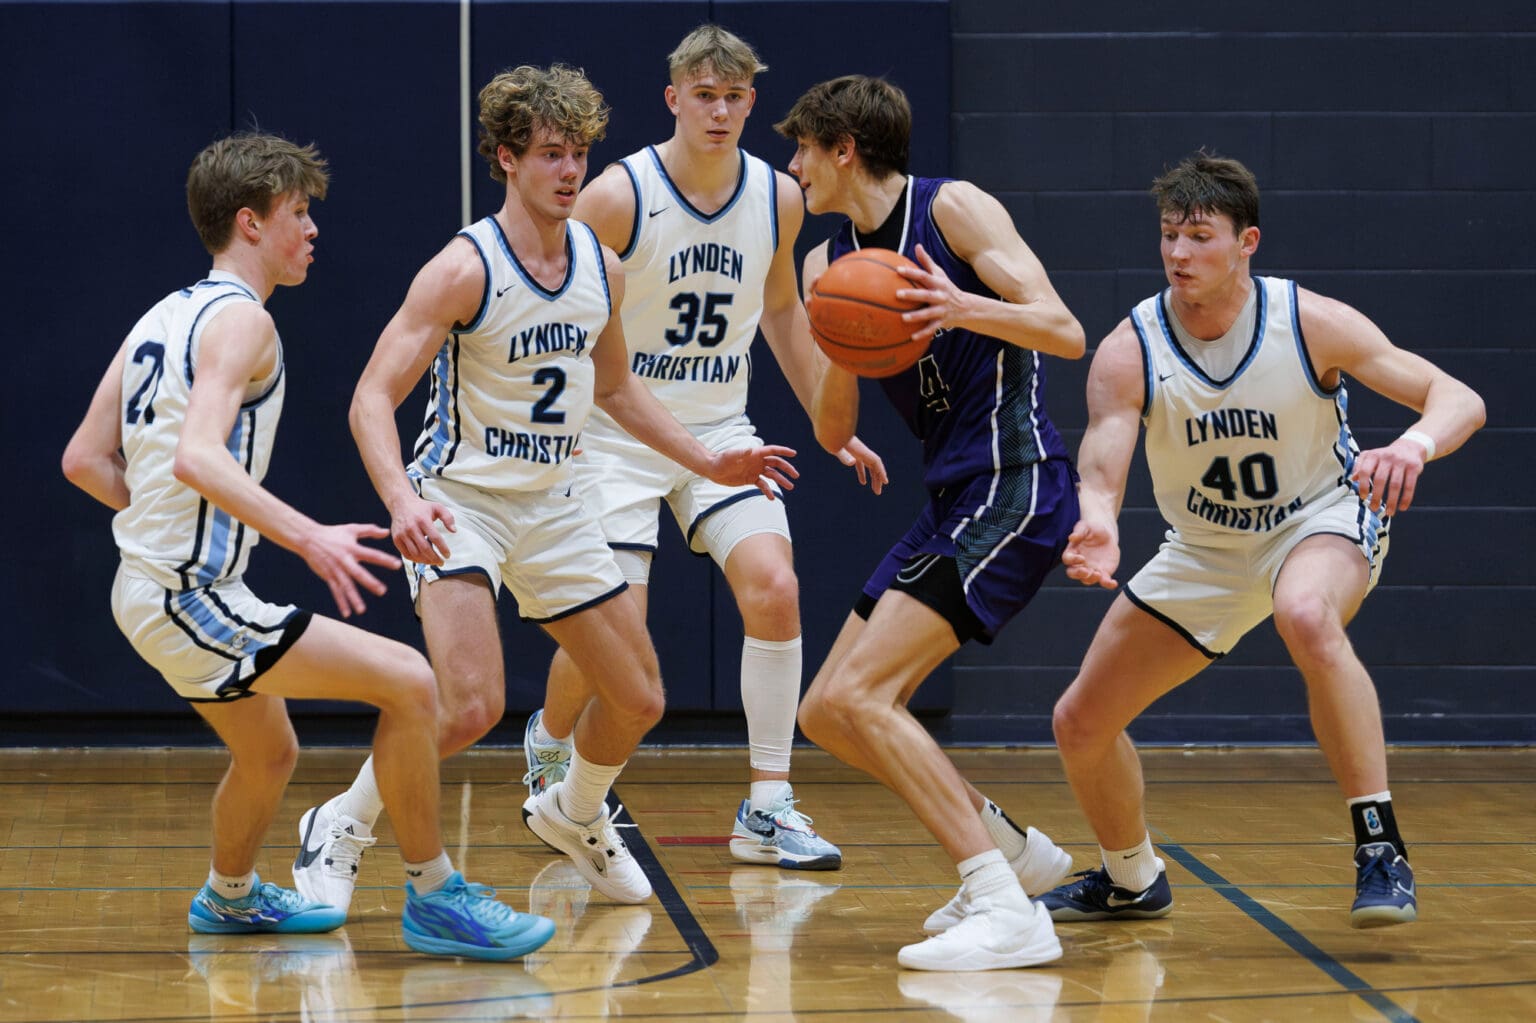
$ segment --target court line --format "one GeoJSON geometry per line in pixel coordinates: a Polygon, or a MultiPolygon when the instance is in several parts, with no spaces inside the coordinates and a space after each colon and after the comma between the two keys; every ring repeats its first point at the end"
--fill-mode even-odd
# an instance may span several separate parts
{"type": "MultiPolygon", "coordinates": [[[[535,997],[553,997],[642,986],[683,976],[709,968],[718,962],[719,953],[637,827],[626,828],[625,843],[652,883],[656,898],[686,946],[685,950],[669,950],[668,954],[686,953],[688,961],[677,967],[657,973],[609,984],[542,992],[537,995],[507,996],[425,1003],[362,1007],[342,1010],[337,1015],[338,1019],[360,1018],[359,1014],[414,1009],[440,1009],[512,1001],[535,997]]],[[[151,1020],[166,1021],[189,1021],[208,1018],[205,1013],[183,1016],[165,1016],[120,1018],[114,1023],[147,1023],[151,1020]]],[[[230,1016],[230,1020],[257,1020],[298,1019],[302,1011],[287,1011],[271,1014],[230,1016]]],[[[630,826],[635,823],[615,790],[613,797],[621,806],[614,823],[630,826]]],[[[157,890],[153,889],[16,888],[23,891],[157,890]]],[[[182,955],[178,952],[125,951],[119,954],[152,955],[182,955]]],[[[359,951],[353,955],[416,955],[411,953],[359,951]]],[[[0,953],[0,961],[9,956],[31,952],[0,953]]],[[[98,950],[79,954],[105,954],[98,950]]]]}
{"type": "Polygon", "coordinates": [[[1415,1016],[1387,997],[1250,896],[1238,886],[1231,883],[1179,844],[1158,841],[1157,848],[1207,884],[1270,933],[1337,982],[1395,1023],[1417,1023],[1415,1016]]]}

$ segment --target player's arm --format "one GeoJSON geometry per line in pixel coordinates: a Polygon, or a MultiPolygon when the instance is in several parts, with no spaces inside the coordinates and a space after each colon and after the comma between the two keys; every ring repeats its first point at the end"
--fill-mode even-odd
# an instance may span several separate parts
{"type": "Polygon", "coordinates": [[[1457,449],[1486,422],[1484,402],[1474,390],[1416,354],[1396,347],[1370,319],[1347,304],[1298,288],[1298,313],[1302,332],[1318,378],[1326,386],[1335,386],[1340,371],[1373,391],[1420,413],[1420,418],[1405,433],[1386,446],[1359,453],[1351,479],[1370,490],[1370,507],[1388,516],[1411,506],[1419,477],[1431,456],[1440,457],[1457,449]]]}
{"type": "MultiPolygon", "coordinates": [[[[858,377],[827,360],[818,381],[811,408],[812,423],[818,443],[830,451],[837,451],[855,438],[859,409],[858,377]]],[[[824,243],[811,250],[805,258],[802,269],[802,281],[807,303],[812,301],[812,286],[826,270],[830,243],[824,243]]]]}
{"type": "Polygon", "coordinates": [[[100,381],[85,415],[67,445],[62,460],[62,469],[68,480],[97,500],[117,511],[127,508],[131,496],[125,480],[125,463],[121,450],[121,385],[127,345],[127,340],[120,347],[100,381]]]}
{"type": "Polygon", "coordinates": [[[1113,588],[1118,585],[1113,575],[1119,563],[1118,520],[1130,464],[1138,440],[1146,393],[1146,375],[1142,351],[1129,319],[1122,321],[1099,346],[1090,367],[1087,389],[1089,421],[1078,454],[1080,519],[1074,528],[1062,558],[1069,577],[1085,584],[1113,588]]]}
{"type": "Polygon", "coordinates": [[[917,336],[932,337],[940,328],[961,327],[1031,349],[1066,358],[1080,358],[1085,352],[1084,330],[1054,290],[1042,264],[1018,234],[1007,211],[997,199],[966,181],[953,181],[942,185],[933,202],[933,217],[953,252],[974,268],[979,278],[1000,297],[994,299],[960,290],[920,246],[917,251],[920,271],[903,270],[915,286],[898,292],[898,297],[925,302],[925,307],[904,315],[917,336]]]}
{"type": "Polygon", "coordinates": [[[366,609],[357,587],[382,596],[386,587],[363,566],[367,563],[397,569],[399,561],[386,553],[363,545],[359,540],[386,536],[382,527],[363,524],[321,525],[264,489],[233,456],[226,446],[250,384],[268,378],[276,367],[278,356],[277,337],[270,314],[256,303],[242,302],[228,305],[207,324],[198,341],[194,379],[173,465],[174,476],[230,515],[297,555],[327,584],[343,617],[366,609]]]}
{"type": "Polygon", "coordinates": [[[474,321],[488,288],[484,266],[472,242],[456,237],[417,273],[404,302],[385,327],[355,389],[349,413],[349,424],[371,482],[390,514],[390,535],[400,555],[416,563],[440,565],[450,550],[434,523],[439,521],[450,531],[455,527],[451,511],[441,505],[423,500],[414,490],[402,464],[400,435],[393,414],[418,382],[450,333],[474,321]]]}
{"type": "Polygon", "coordinates": [[[787,489],[794,489],[791,480],[799,475],[787,459],[796,455],[792,448],[768,446],[713,453],[694,437],[630,370],[620,314],[624,287],[622,268],[617,257],[607,247],[603,248],[612,306],[610,318],[593,346],[594,382],[594,402],[635,438],[693,472],[726,486],[754,484],[770,498],[774,498],[770,480],[787,489]]]}
{"type": "MultiPolygon", "coordinates": [[[[813,408],[818,379],[829,362],[811,338],[809,322],[797,286],[794,264],[794,246],[804,219],[803,193],[788,175],[774,171],[779,232],[778,245],[765,284],[760,328],[795,396],[814,422],[813,408]]],[[[877,495],[888,480],[883,460],[854,435],[841,446],[828,449],[844,464],[854,468],[861,484],[868,483],[877,495]]]]}
{"type": "Polygon", "coordinates": [[[590,226],[600,242],[617,252],[622,252],[630,245],[637,228],[636,217],[637,211],[635,190],[631,179],[621,162],[611,164],[596,178],[579,190],[572,217],[590,226]]]}

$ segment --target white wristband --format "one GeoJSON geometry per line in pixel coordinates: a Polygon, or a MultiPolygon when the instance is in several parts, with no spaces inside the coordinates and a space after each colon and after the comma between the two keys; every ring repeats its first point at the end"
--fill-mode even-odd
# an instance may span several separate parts
{"type": "Polygon", "coordinates": [[[1400,438],[1418,443],[1424,449],[1426,462],[1435,458],[1437,448],[1434,439],[1424,432],[1417,430],[1407,430],[1400,438]]]}

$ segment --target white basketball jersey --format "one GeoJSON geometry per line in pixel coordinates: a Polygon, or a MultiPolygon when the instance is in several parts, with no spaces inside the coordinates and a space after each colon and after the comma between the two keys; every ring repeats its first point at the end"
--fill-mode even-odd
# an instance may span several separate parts
{"type": "Polygon", "coordinates": [[[588,226],[569,220],[566,233],[567,272],[556,289],[544,288],[520,263],[494,217],[488,217],[459,232],[477,248],[485,267],[486,281],[481,307],[471,324],[449,336],[432,362],[427,412],[408,472],[414,476],[436,476],[486,490],[541,490],[564,484],[570,475],[568,463],[592,408],[594,377],[591,348],[611,317],[611,301],[600,245],[588,226]]]}
{"type": "Polygon", "coordinates": [[[1146,452],[1157,503],[1165,520],[1187,540],[1227,547],[1274,529],[1303,507],[1351,485],[1347,479],[1358,451],[1346,423],[1347,398],[1342,380],[1334,390],[1323,389],[1314,374],[1299,326],[1296,284],[1277,278],[1254,278],[1257,305],[1251,336],[1232,336],[1220,343],[1241,346],[1244,352],[1229,377],[1213,380],[1182,346],[1170,326],[1166,292],[1142,301],[1130,315],[1144,353],[1146,452]]]}
{"type": "Polygon", "coordinates": [[[745,413],[750,372],[750,351],[761,315],[764,286],[778,242],[775,178],[771,166],[741,150],[737,188],[720,210],[706,215],[690,204],[670,179],[654,146],[623,160],[635,193],[635,217],[629,246],[620,255],[626,271],[626,288],[621,313],[632,369],[682,424],[710,423],[745,413]]]}
{"type": "MultiPolygon", "coordinates": [[[[173,467],[193,383],[202,332],[217,313],[237,302],[261,303],[251,288],[232,274],[215,270],[206,279],[165,297],[140,319],[128,336],[121,391],[122,439],[130,504],[113,518],[113,531],[127,571],[173,589],[190,589],[242,574],[259,535],[174,478],[173,467]]],[[[267,471],[284,394],[283,359],[279,342],[277,364],[268,379],[250,386],[225,445],[231,454],[258,483],[267,471]]]]}

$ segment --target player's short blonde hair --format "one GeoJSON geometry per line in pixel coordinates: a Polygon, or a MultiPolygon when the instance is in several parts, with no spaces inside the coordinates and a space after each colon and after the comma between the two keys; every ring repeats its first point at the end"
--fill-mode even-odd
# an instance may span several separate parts
{"type": "Polygon", "coordinates": [[[586,147],[605,137],[610,111],[601,94],[580,70],[556,63],[547,69],[525,65],[498,74],[479,92],[479,152],[488,162],[491,176],[500,183],[507,180],[497,154],[499,146],[506,146],[515,157],[526,153],[539,129],[546,128],[574,144],[586,147]]]}
{"type": "Polygon", "coordinates": [[[729,31],[715,24],[704,24],[690,32],[668,56],[670,78],[674,85],[709,70],[728,80],[751,82],[757,74],[766,72],[768,68],[749,44],[729,31]]]}

